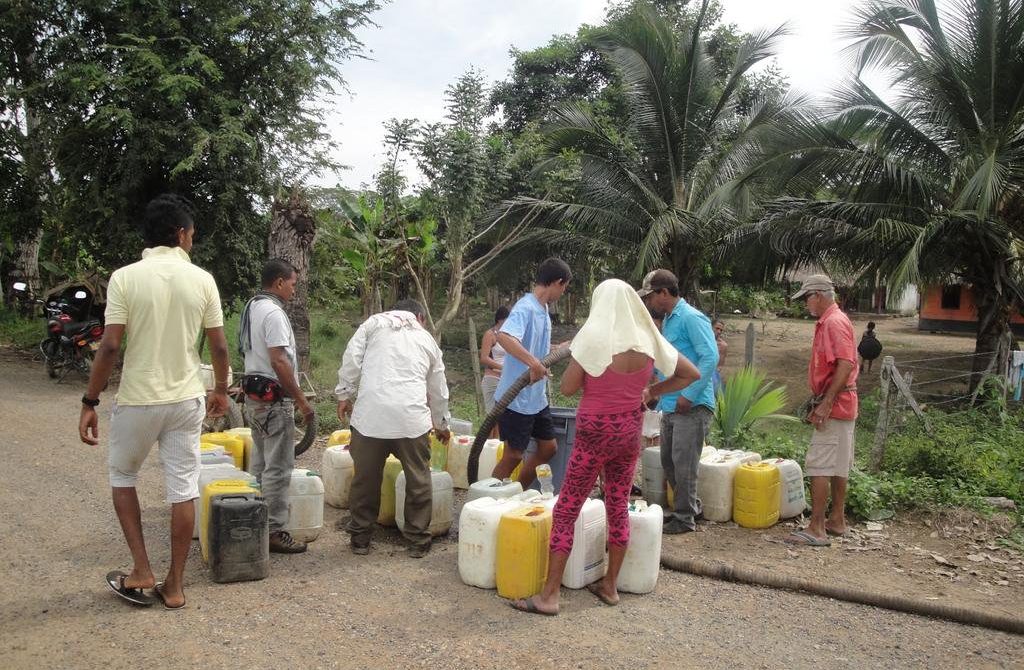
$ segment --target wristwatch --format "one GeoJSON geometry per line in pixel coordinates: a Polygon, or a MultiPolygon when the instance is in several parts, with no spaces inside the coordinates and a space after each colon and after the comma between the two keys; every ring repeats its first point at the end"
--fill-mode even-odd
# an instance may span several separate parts
{"type": "Polygon", "coordinates": [[[94,408],[100,404],[99,398],[93,399],[88,399],[84,393],[81,399],[82,404],[90,407],[94,408]]]}

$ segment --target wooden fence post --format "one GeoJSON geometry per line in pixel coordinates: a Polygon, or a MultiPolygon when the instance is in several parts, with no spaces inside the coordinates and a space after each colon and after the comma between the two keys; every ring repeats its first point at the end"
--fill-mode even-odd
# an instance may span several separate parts
{"type": "Polygon", "coordinates": [[[754,348],[756,336],[753,322],[750,322],[746,330],[745,341],[745,366],[752,367],[754,363],[754,348]]]}
{"type": "Polygon", "coordinates": [[[471,356],[471,365],[474,377],[474,396],[476,400],[479,420],[483,421],[484,416],[482,393],[482,388],[479,352],[477,342],[477,333],[475,323],[472,317],[468,317],[469,337],[469,349],[471,356]]]}
{"type": "Polygon", "coordinates": [[[879,409],[873,446],[869,463],[869,470],[874,473],[879,472],[884,459],[885,447],[889,425],[889,415],[894,396],[891,392],[892,381],[891,372],[894,365],[894,357],[885,355],[880,370],[880,394],[879,409]]]}

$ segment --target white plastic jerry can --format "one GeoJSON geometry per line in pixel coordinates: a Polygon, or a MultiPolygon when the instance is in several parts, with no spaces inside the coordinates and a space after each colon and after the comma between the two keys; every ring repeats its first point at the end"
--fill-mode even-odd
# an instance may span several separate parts
{"type": "Polygon", "coordinates": [[[297,540],[303,542],[311,542],[317,539],[323,527],[324,507],[324,485],[318,474],[307,469],[297,468],[292,471],[288,494],[289,519],[285,529],[297,540]]]}
{"type": "MultiPolygon", "coordinates": [[[[562,586],[573,589],[581,589],[603,577],[606,569],[607,523],[604,501],[598,499],[588,498],[584,503],[574,525],[574,536],[573,545],[563,573],[562,586]]],[[[553,510],[558,501],[558,496],[544,501],[545,506],[553,510]]]]}
{"type": "Polygon", "coordinates": [[[327,505],[346,510],[349,506],[349,498],[354,471],[354,464],[347,445],[333,445],[324,450],[321,472],[324,488],[324,499],[327,505]]]}
{"type": "Polygon", "coordinates": [[[663,517],[662,508],[658,505],[648,505],[644,500],[638,500],[630,505],[629,515],[630,527],[630,540],[617,581],[618,591],[641,594],[652,592],[656,586],[659,573],[661,554],[663,517]]]}
{"type": "Polygon", "coordinates": [[[480,480],[471,485],[467,497],[467,502],[483,497],[490,497],[498,499],[505,498],[509,498],[524,492],[521,485],[518,481],[503,482],[496,478],[489,477],[480,480]]]}
{"type": "Polygon", "coordinates": [[[490,497],[481,497],[465,504],[460,513],[459,520],[458,569],[460,578],[465,584],[486,589],[494,589],[496,585],[496,566],[499,523],[502,515],[526,504],[516,499],[497,499],[490,497]]]}
{"type": "MultiPolygon", "coordinates": [[[[429,528],[430,534],[435,537],[448,533],[453,523],[454,509],[454,494],[451,475],[444,471],[431,471],[432,495],[431,518],[429,528]]],[[[399,530],[404,530],[405,522],[406,480],[404,469],[397,477],[395,486],[396,504],[395,514],[396,524],[399,530]]]]}

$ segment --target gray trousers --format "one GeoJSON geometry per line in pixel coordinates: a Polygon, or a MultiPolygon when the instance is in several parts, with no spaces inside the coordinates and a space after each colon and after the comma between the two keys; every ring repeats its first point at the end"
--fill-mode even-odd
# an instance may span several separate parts
{"type": "Polygon", "coordinates": [[[356,545],[365,545],[370,542],[379,512],[384,467],[388,457],[391,453],[402,463],[406,481],[403,534],[412,546],[428,546],[432,543],[429,528],[432,512],[432,481],[430,467],[430,448],[427,433],[414,438],[376,438],[363,435],[353,427],[349,449],[354,464],[354,474],[351,486],[349,506],[351,515],[347,530],[350,534],[352,543],[356,545]]]}
{"type": "Polygon", "coordinates": [[[283,530],[289,522],[288,494],[295,456],[294,437],[294,403],[290,400],[274,403],[261,402],[246,398],[246,404],[252,415],[252,473],[261,484],[262,494],[268,505],[269,527],[270,532],[283,530]]]}
{"type": "Polygon", "coordinates": [[[661,462],[667,482],[672,487],[674,495],[674,508],[670,515],[681,522],[686,528],[696,528],[696,518],[701,514],[702,508],[701,502],[697,495],[697,478],[701,452],[713,415],[712,411],[704,405],[693,407],[688,413],[666,413],[662,419],[660,442],[661,462]]]}

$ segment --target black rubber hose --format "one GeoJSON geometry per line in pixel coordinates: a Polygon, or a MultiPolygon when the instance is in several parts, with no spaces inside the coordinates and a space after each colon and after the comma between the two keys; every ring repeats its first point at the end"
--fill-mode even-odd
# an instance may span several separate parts
{"type": "Polygon", "coordinates": [[[720,562],[681,558],[662,553],[661,564],[671,570],[727,581],[801,592],[913,614],[925,616],[1017,634],[1024,635],[1024,619],[972,609],[953,606],[886,593],[873,592],[836,584],[777,574],[761,569],[740,567],[720,562]]]}
{"type": "MultiPolygon", "coordinates": [[[[497,400],[481,425],[470,451],[467,466],[467,477],[470,485],[478,481],[479,458],[484,444],[502,412],[529,383],[530,372],[526,371],[517,379],[501,398],[497,400]]],[[[570,351],[568,347],[554,350],[540,361],[546,367],[550,367],[570,356],[570,351]]]]}
{"type": "Polygon", "coordinates": [[[306,422],[304,435],[295,446],[295,457],[303,454],[312,444],[316,436],[317,418],[315,413],[310,416],[306,422]]]}

